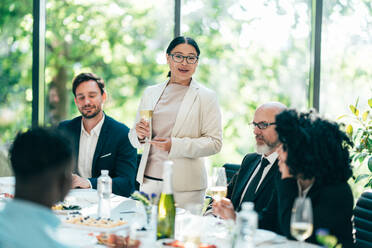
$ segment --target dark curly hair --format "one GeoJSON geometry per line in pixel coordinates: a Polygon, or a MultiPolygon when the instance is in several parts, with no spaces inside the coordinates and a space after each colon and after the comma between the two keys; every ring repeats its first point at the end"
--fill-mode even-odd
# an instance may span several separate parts
{"type": "Polygon", "coordinates": [[[347,135],[339,129],[339,124],[326,120],[318,116],[313,110],[306,113],[300,113],[293,109],[289,110],[285,110],[276,116],[276,129],[280,141],[283,145],[283,150],[287,152],[287,158],[286,162],[292,175],[301,175],[305,179],[309,179],[314,178],[325,184],[332,184],[346,181],[351,177],[352,173],[348,148],[353,145],[347,135]]]}
{"type": "Polygon", "coordinates": [[[102,94],[104,93],[104,89],[105,85],[104,80],[93,73],[80,73],[80,74],[76,76],[73,80],[72,90],[75,97],[76,97],[76,90],[79,85],[84,82],[92,80],[96,82],[102,94]]]}

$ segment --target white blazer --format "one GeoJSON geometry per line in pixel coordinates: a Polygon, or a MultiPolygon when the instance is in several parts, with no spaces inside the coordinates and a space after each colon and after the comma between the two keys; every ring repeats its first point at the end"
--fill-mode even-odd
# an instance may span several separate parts
{"type": "MultiPolygon", "coordinates": [[[[174,162],[173,175],[173,187],[174,191],[189,191],[205,189],[207,186],[207,176],[203,157],[212,155],[217,153],[221,150],[222,144],[222,136],[221,113],[218,101],[217,96],[213,91],[199,84],[193,78],[186,93],[180,107],[171,135],[171,141],[172,143],[168,158],[174,162]]],[[[144,92],[137,112],[135,124],[140,120],[139,109],[154,109],[169,81],[169,79],[163,83],[147,87],[144,92]]],[[[140,150],[144,148],[138,171],[136,180],[142,185],[150,147],[150,144],[141,144],[139,140],[134,126],[129,133],[129,138],[132,145],[140,150]]]]}

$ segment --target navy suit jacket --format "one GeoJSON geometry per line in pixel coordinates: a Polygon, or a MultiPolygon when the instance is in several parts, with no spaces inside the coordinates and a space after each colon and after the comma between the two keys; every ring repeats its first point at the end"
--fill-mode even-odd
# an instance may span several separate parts
{"type": "MultiPolygon", "coordinates": [[[[113,181],[112,188],[112,192],[115,194],[128,197],[134,190],[136,186],[134,186],[137,167],[137,151],[131,144],[128,137],[129,129],[127,126],[106,115],[98,140],[93,159],[92,166],[92,178],[89,178],[93,188],[97,189],[97,179],[100,175],[102,170],[109,170],[109,174],[113,181]]],[[[64,121],[59,124],[59,128],[67,133],[72,139],[75,147],[76,155],[76,159],[78,159],[82,117],[80,116],[70,120],[64,121]]],[[[78,173],[77,167],[74,173],[78,173]]]]}
{"type": "MultiPolygon", "coordinates": [[[[242,162],[241,167],[231,180],[228,186],[228,190],[227,197],[231,200],[235,210],[238,211],[240,210],[240,200],[243,192],[252,174],[260,162],[262,157],[263,156],[256,153],[252,153],[245,156],[242,162]]],[[[255,195],[254,199],[250,199],[254,202],[255,207],[255,211],[260,212],[267,206],[273,194],[275,186],[275,178],[281,176],[278,169],[277,160],[276,160],[266,175],[264,179],[261,183],[255,195]]]]}

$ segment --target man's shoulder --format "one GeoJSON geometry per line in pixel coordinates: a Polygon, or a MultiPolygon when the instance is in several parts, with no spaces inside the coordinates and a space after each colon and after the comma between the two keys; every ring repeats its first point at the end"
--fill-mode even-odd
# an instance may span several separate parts
{"type": "Polygon", "coordinates": [[[256,153],[248,153],[248,155],[247,153],[243,159],[242,164],[242,165],[248,163],[255,161],[255,160],[260,158],[261,156],[260,154],[256,153]]]}
{"type": "Polygon", "coordinates": [[[80,116],[74,118],[73,119],[61,121],[58,126],[60,128],[68,128],[76,125],[81,123],[81,121],[82,117],[80,116]]]}

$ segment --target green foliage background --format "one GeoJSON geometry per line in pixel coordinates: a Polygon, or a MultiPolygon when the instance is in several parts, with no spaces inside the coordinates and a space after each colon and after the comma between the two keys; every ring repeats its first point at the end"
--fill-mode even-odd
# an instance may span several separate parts
{"type": "MultiPolygon", "coordinates": [[[[212,165],[221,165],[227,162],[239,164],[245,154],[254,150],[252,130],[248,126],[252,119],[255,108],[265,101],[281,101],[289,106],[301,109],[307,109],[307,91],[309,74],[310,16],[310,0],[270,0],[258,1],[232,0],[218,1],[183,0],[182,6],[181,34],[195,37],[201,49],[201,57],[195,77],[202,83],[218,92],[223,114],[224,142],[222,151],[211,158],[212,165]]],[[[92,71],[105,79],[109,96],[105,109],[107,113],[132,127],[140,97],[145,87],[165,81],[168,69],[164,59],[166,47],[173,37],[173,1],[161,0],[154,1],[142,0],[102,0],[93,2],[88,0],[47,0],[46,48],[46,81],[48,88],[53,85],[58,89],[59,99],[57,121],[78,115],[71,91],[71,82],[74,75],[84,71],[92,71]]],[[[24,0],[2,0],[0,7],[0,143],[9,143],[18,130],[26,128],[31,125],[32,1],[24,0]]],[[[355,64],[361,54],[348,52],[346,59],[343,54],[337,54],[331,58],[342,63],[328,67],[326,72],[333,84],[340,82],[347,86],[349,81],[356,83],[371,82],[370,66],[355,64]]],[[[372,5],[370,0],[324,1],[324,23],[332,22],[336,17],[360,12],[371,16],[372,5]]],[[[50,123],[52,117],[49,105],[45,116],[50,123]]],[[[346,92],[357,96],[359,92],[346,92]]],[[[369,30],[369,21],[364,30],[369,30]]],[[[353,40],[363,40],[358,36],[353,40]]]]}

